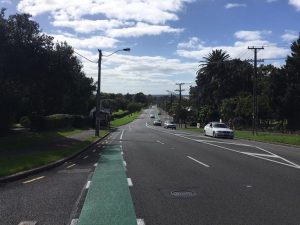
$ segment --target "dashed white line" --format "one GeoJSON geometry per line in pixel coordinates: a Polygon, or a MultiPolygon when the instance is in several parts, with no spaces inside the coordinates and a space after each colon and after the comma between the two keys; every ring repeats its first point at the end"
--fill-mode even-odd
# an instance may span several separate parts
{"type": "Polygon", "coordinates": [[[158,140],[156,142],[161,144],[163,145],[166,144],[158,140]]]}
{"type": "Polygon", "coordinates": [[[133,185],[131,178],[127,178],[127,182],[129,187],[132,187],[133,185]]]}
{"type": "Polygon", "coordinates": [[[42,176],[29,180],[22,182],[24,184],[31,183],[31,182],[45,178],[45,176],[42,176]]]}
{"type": "Polygon", "coordinates": [[[96,149],[94,149],[93,152],[96,152],[96,149]]]}
{"type": "Polygon", "coordinates": [[[126,130],[122,130],[121,137],[120,135],[120,140],[124,139],[123,138],[124,132],[126,130]]]}
{"type": "Polygon", "coordinates": [[[210,166],[195,159],[189,156],[187,156],[188,158],[204,166],[208,168],[209,166],[210,168],[210,166]]]}
{"type": "Polygon", "coordinates": [[[88,181],[86,185],[85,189],[89,189],[91,182],[92,181],[88,181]]]}
{"type": "Polygon", "coordinates": [[[77,225],[77,224],[79,220],[77,217],[76,219],[72,219],[71,224],[69,225],[77,225]]]}
{"type": "Polygon", "coordinates": [[[87,159],[88,157],[89,156],[85,156],[84,158],[83,156],[83,159],[87,159]]]}
{"type": "Polygon", "coordinates": [[[123,160],[123,164],[126,168],[127,167],[127,163],[124,161],[123,160]]]}
{"type": "Polygon", "coordinates": [[[23,221],[18,224],[19,225],[36,225],[37,223],[37,221],[23,221]]]}
{"type": "Polygon", "coordinates": [[[137,225],[145,225],[145,223],[143,219],[138,218],[137,221],[137,225]]]}
{"type": "Polygon", "coordinates": [[[94,167],[97,167],[98,165],[98,163],[96,163],[95,162],[94,167]]]}
{"type": "Polygon", "coordinates": [[[70,168],[75,166],[77,164],[72,164],[71,165],[67,167],[65,167],[69,169],[70,168]]]}

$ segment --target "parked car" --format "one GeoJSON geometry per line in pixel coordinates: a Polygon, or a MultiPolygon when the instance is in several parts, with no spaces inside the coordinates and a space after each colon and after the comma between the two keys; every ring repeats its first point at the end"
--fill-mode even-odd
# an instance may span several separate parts
{"type": "Polygon", "coordinates": [[[161,126],[162,124],[161,120],[154,120],[153,123],[154,126],[161,126]]]}
{"type": "Polygon", "coordinates": [[[167,128],[176,129],[176,124],[174,122],[170,121],[165,121],[164,124],[164,128],[166,128],[169,129],[167,128]]]}
{"type": "Polygon", "coordinates": [[[230,129],[226,124],[218,122],[209,122],[204,128],[204,134],[205,136],[220,137],[230,138],[232,139],[234,138],[234,134],[233,130],[230,129]]]}

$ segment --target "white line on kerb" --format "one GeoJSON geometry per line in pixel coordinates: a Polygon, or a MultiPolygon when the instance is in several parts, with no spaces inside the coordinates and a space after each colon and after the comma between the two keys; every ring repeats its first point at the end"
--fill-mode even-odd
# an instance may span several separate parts
{"type": "Polygon", "coordinates": [[[137,225],[145,225],[145,223],[143,219],[138,218],[137,221],[137,225]]]}
{"type": "Polygon", "coordinates": [[[29,180],[28,180],[21,183],[25,184],[38,180],[42,179],[46,176],[42,176],[29,180]]]}
{"type": "Polygon", "coordinates": [[[210,167],[210,166],[195,159],[189,156],[187,156],[188,158],[206,167],[210,167]]]}
{"type": "Polygon", "coordinates": [[[131,178],[127,178],[127,182],[129,187],[132,187],[133,185],[131,178]]]}
{"type": "Polygon", "coordinates": [[[88,181],[86,185],[85,189],[89,189],[91,182],[92,181],[88,181]]]}

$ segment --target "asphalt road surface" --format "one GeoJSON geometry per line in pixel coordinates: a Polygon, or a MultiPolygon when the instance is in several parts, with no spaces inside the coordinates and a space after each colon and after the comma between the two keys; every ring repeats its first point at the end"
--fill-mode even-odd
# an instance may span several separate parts
{"type": "MultiPolygon", "coordinates": [[[[109,136],[109,143],[122,145],[127,175],[131,182],[130,189],[131,195],[139,225],[249,225],[279,224],[277,225],[300,225],[300,149],[286,146],[239,140],[230,140],[205,137],[201,134],[190,133],[179,130],[169,130],[152,125],[153,119],[149,118],[150,113],[158,114],[155,107],[148,110],[137,120],[120,128],[109,136]]],[[[70,225],[74,218],[78,218],[86,193],[86,186],[92,175],[101,150],[99,145],[75,159],[59,167],[19,181],[13,182],[0,186],[0,225],[18,225],[28,221],[38,225],[70,225]]],[[[166,119],[162,114],[161,119],[166,119]]]]}

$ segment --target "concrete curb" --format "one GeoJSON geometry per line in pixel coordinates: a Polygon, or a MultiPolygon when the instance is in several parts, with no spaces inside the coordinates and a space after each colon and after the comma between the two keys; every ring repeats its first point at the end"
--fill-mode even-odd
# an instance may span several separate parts
{"type": "Polygon", "coordinates": [[[20,172],[7,176],[1,177],[0,179],[0,183],[7,183],[9,182],[18,180],[29,176],[46,170],[56,167],[73,158],[74,158],[92,147],[110,134],[111,132],[108,133],[83,149],[69,156],[43,166],[28,170],[20,172]]]}

